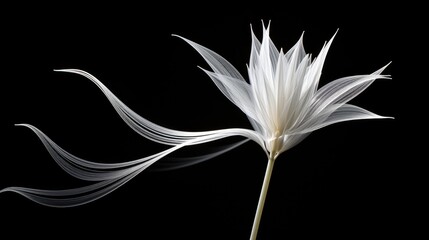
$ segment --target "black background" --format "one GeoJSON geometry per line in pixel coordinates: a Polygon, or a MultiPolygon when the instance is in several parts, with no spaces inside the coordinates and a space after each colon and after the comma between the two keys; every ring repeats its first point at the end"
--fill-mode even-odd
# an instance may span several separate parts
{"type": "MultiPolygon", "coordinates": [[[[5,86],[2,92],[6,96],[3,131],[2,162],[0,170],[0,187],[17,186],[52,189],[68,188],[86,185],[64,173],[52,160],[35,135],[29,129],[14,127],[13,123],[30,123],[43,131],[61,146],[77,156],[94,161],[111,162],[132,160],[155,152],[163,148],[140,137],[125,125],[96,86],[84,78],[73,74],[53,72],[53,69],[74,68],[85,70],[96,76],[130,108],[153,122],[175,129],[190,130],[207,130],[234,127],[251,128],[245,115],[226,99],[197,65],[208,68],[203,59],[188,44],[170,34],[178,34],[212,49],[227,59],[245,76],[250,52],[250,25],[261,40],[261,19],[266,23],[271,20],[271,37],[278,48],[290,49],[304,30],[305,50],[316,56],[326,40],[339,30],[327,58],[321,80],[321,85],[340,77],[358,74],[368,74],[393,61],[384,73],[392,75],[393,80],[379,80],[351,102],[381,115],[394,116],[396,120],[369,120],[341,123],[316,131],[296,147],[281,155],[276,163],[261,224],[259,239],[297,239],[311,236],[349,238],[355,236],[391,236],[409,232],[403,223],[408,208],[403,196],[407,194],[407,162],[414,157],[409,151],[406,158],[400,158],[408,141],[400,126],[405,122],[405,108],[410,108],[403,99],[411,95],[405,86],[411,82],[405,69],[411,59],[406,55],[413,50],[413,45],[406,45],[405,41],[415,31],[410,28],[419,24],[416,18],[402,18],[406,8],[343,5],[339,6],[272,6],[269,12],[257,6],[234,9],[220,7],[216,10],[211,6],[175,6],[166,4],[156,7],[133,5],[102,5],[94,6],[67,4],[60,6],[53,5],[37,10],[31,6],[9,9],[15,12],[3,22],[3,50],[5,86]]],[[[210,161],[181,170],[164,172],[146,171],[113,193],[95,202],[74,208],[58,209],[41,206],[11,192],[0,195],[1,228],[5,231],[20,227],[18,234],[29,233],[36,236],[55,237],[54,230],[70,236],[93,236],[99,238],[119,235],[121,240],[136,237],[144,239],[248,239],[250,232],[266,165],[265,155],[256,143],[249,143],[210,161]]]]}

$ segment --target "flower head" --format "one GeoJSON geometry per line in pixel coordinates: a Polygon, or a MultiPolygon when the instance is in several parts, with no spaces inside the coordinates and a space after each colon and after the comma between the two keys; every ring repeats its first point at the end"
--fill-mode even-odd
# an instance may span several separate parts
{"type": "Polygon", "coordinates": [[[354,105],[346,104],[371,84],[376,79],[389,77],[380,74],[386,66],[371,74],[346,77],[338,79],[318,89],[318,85],[324,62],[335,35],[325,44],[317,57],[313,60],[310,54],[306,54],[303,44],[303,34],[293,47],[284,54],[282,48],[279,52],[269,37],[269,26],[263,29],[262,43],[257,39],[252,31],[252,42],[250,58],[248,66],[248,81],[226,60],[214,52],[190,40],[182,38],[197,50],[211,67],[212,71],[204,70],[223,93],[230,100],[247,115],[254,129],[263,140],[265,152],[273,154],[275,158],[281,153],[291,148],[313,131],[334,123],[351,120],[375,118],[384,118],[354,105]]]}
{"type": "Polygon", "coordinates": [[[384,118],[359,107],[346,103],[364,90],[376,79],[389,77],[381,74],[385,66],[371,74],[346,77],[338,79],[318,89],[318,84],[326,56],[334,37],[324,45],[318,56],[314,59],[304,51],[302,36],[288,52],[278,51],[269,36],[269,26],[263,29],[262,43],[252,34],[252,42],[247,81],[227,60],[214,52],[190,40],[181,37],[199,52],[213,71],[204,70],[226,97],[247,115],[254,129],[235,128],[196,132],[174,130],[156,124],[144,118],[129,108],[95,77],[85,71],[74,69],[66,69],[57,71],[75,73],[86,77],[100,88],[124,122],[140,135],[146,138],[170,147],[158,153],[131,161],[116,163],[104,163],[88,161],[73,155],[62,148],[36,127],[28,124],[16,124],[27,127],[35,132],[59,166],[70,175],[82,180],[96,182],[88,186],[65,190],[46,190],[18,187],[10,187],[0,190],[0,193],[10,191],[15,192],[43,205],[58,207],[69,207],[84,204],[102,197],[118,188],[161,159],[186,146],[202,144],[233,136],[240,136],[246,139],[225,147],[216,152],[200,156],[173,160],[174,168],[187,166],[210,159],[239,146],[249,140],[253,140],[263,148],[269,157],[268,169],[272,169],[272,163],[279,154],[291,148],[313,131],[337,122],[361,119],[384,118]]]}

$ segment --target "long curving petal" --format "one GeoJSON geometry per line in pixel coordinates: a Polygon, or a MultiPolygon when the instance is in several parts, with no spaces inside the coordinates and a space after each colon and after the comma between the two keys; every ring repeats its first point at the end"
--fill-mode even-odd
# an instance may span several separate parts
{"type": "Polygon", "coordinates": [[[372,74],[366,75],[360,75],[344,77],[331,82],[327,84],[317,91],[309,105],[300,114],[297,118],[292,129],[295,129],[306,122],[304,121],[310,120],[326,113],[326,111],[336,111],[331,107],[338,107],[348,102],[358,95],[373,83],[377,79],[389,79],[389,76],[379,74],[389,65],[387,65],[372,74]]]}
{"type": "Polygon", "coordinates": [[[136,166],[151,165],[155,159],[155,161],[159,160],[166,152],[162,152],[143,158],[137,160],[118,163],[101,163],[89,161],[78,157],[66,151],[54,142],[45,134],[37,128],[29,124],[16,124],[16,126],[23,126],[29,128],[37,135],[56,163],[67,173],[76,178],[87,181],[101,181],[121,178],[133,171],[136,166]]]}
{"type": "Polygon", "coordinates": [[[243,81],[213,72],[209,71],[202,69],[212,80],[224,95],[239,108],[249,117],[257,121],[255,110],[253,106],[253,102],[254,102],[252,93],[249,84],[243,81]]]}
{"type": "MultiPolygon", "coordinates": [[[[100,88],[124,122],[140,135],[152,141],[167,145],[176,145],[198,137],[210,136],[214,134],[218,134],[219,131],[229,131],[225,129],[223,130],[206,131],[196,132],[182,131],[166,128],[156,124],[142,117],[129,108],[111,92],[108,88],[92,75],[84,71],[76,69],[64,69],[55,71],[62,72],[68,72],[81,75],[87,78],[97,85],[100,88]]],[[[263,146],[263,139],[258,134],[251,130],[245,129],[230,129],[236,132],[240,135],[250,139],[263,146]]],[[[202,142],[196,142],[193,144],[199,144],[202,142]]]]}
{"type": "Polygon", "coordinates": [[[218,54],[211,50],[203,46],[183,37],[176,35],[173,34],[173,36],[179,37],[193,47],[206,61],[215,73],[216,73],[237,79],[239,79],[245,81],[245,80],[235,67],[232,65],[226,60],[218,54]]]}
{"type": "Polygon", "coordinates": [[[307,99],[308,97],[312,97],[315,92],[316,92],[324,64],[325,61],[329,50],[335,37],[338,32],[338,29],[327,43],[325,43],[325,44],[318,55],[311,64],[308,71],[303,80],[303,86],[301,92],[301,96],[305,95],[304,99],[307,99]]]}
{"type": "MultiPolygon", "coordinates": [[[[197,137],[169,148],[163,151],[141,159],[122,163],[97,163],[79,158],[69,153],[61,148],[42,132],[33,126],[28,124],[19,124],[17,125],[27,127],[36,133],[51,155],[61,168],[71,175],[79,179],[90,181],[98,182],[84,187],[62,190],[48,190],[18,187],[10,187],[0,190],[0,193],[7,192],[15,192],[31,200],[40,204],[55,207],[70,207],[88,203],[100,198],[110,193],[161,159],[174,152],[186,146],[214,141],[233,136],[247,135],[250,130],[244,129],[230,129],[218,130],[215,134],[197,137]]],[[[213,153],[201,156],[188,158],[184,158],[169,167],[172,169],[188,166],[205,161],[236,148],[249,140],[247,139],[220,149],[213,153]]]]}
{"type": "Polygon", "coordinates": [[[333,124],[346,121],[368,119],[375,119],[392,118],[378,115],[362,108],[349,104],[336,104],[327,109],[317,116],[310,119],[303,124],[297,128],[289,132],[291,135],[308,133],[333,124]]]}
{"type": "Polygon", "coordinates": [[[102,181],[88,186],[64,190],[47,190],[17,187],[10,187],[0,190],[0,194],[6,192],[14,192],[23,196],[39,204],[52,207],[72,207],[89,203],[107,195],[127,182],[144,170],[144,167],[137,169],[124,177],[119,179],[114,179],[102,181]]]}
{"type": "Polygon", "coordinates": [[[73,189],[61,190],[46,190],[16,187],[11,187],[0,190],[0,193],[5,192],[15,192],[40,204],[57,207],[69,207],[84,204],[95,200],[106,195],[125,183],[156,162],[177,150],[187,146],[206,143],[234,136],[241,136],[247,139],[231,145],[225,146],[214,152],[209,154],[181,159],[168,167],[171,169],[188,166],[205,161],[231,150],[252,139],[261,146],[264,147],[264,142],[261,136],[254,131],[247,129],[234,128],[199,132],[190,132],[173,130],[155,124],[138,115],[124,104],[106,87],[97,79],[93,76],[83,71],[74,69],[56,70],[58,71],[76,73],[85,76],[98,86],[103,92],[122,119],[133,129],[141,135],[151,140],[167,145],[171,145],[171,147],[158,153],[142,158],[136,160],[118,163],[101,163],[85,160],[69,153],[55,143],[45,134],[34,126],[27,124],[17,124],[17,126],[23,126],[28,128],[35,132],[57,164],[65,171],[72,176],[85,181],[93,181],[98,182],[87,186],[73,189]]]}

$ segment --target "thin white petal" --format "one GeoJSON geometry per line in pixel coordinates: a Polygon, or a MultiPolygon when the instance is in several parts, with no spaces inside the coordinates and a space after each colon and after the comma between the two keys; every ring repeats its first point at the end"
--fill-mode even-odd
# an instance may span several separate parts
{"type": "Polygon", "coordinates": [[[17,126],[23,126],[32,130],[39,138],[57,164],[66,172],[72,176],[85,181],[99,181],[117,179],[129,174],[138,168],[140,168],[144,165],[149,166],[162,157],[166,153],[161,152],[148,157],[132,161],[117,163],[101,163],[89,161],[78,157],[66,151],[54,142],[44,133],[35,127],[29,124],[17,124],[17,126]]]}
{"type": "Polygon", "coordinates": [[[237,69],[226,60],[218,54],[211,50],[203,46],[183,37],[176,35],[172,35],[178,37],[184,40],[185,41],[195,49],[206,61],[212,69],[215,72],[219,74],[227,76],[245,81],[241,74],[239,73],[237,69]]]}
{"type": "MultiPolygon", "coordinates": [[[[252,37],[251,51],[249,63],[248,67],[251,68],[255,68],[259,63],[258,58],[261,46],[261,44],[254,34],[252,27],[251,29],[251,39],[252,37]]],[[[252,81],[251,84],[253,84],[252,81]]]]}
{"type": "MultiPolygon", "coordinates": [[[[57,71],[76,73],[85,76],[93,82],[101,89],[123,120],[133,129],[141,135],[147,138],[157,142],[173,146],[163,151],[146,157],[131,161],[126,162],[109,164],[92,162],[75,156],[66,151],[56,144],[47,136],[35,127],[28,124],[18,124],[18,126],[24,126],[29,128],[35,132],[53,158],[64,171],[77,178],[88,181],[97,181],[97,183],[84,187],[65,190],[45,190],[15,187],[6,188],[0,191],[1,192],[11,191],[22,195],[34,201],[44,205],[59,207],[69,207],[84,204],[95,200],[111,192],[135,176],[142,171],[161,159],[179,149],[188,146],[206,143],[234,136],[241,136],[255,141],[264,149],[264,139],[256,132],[251,130],[238,128],[199,132],[189,132],[173,130],[159,126],[143,118],[130,109],[124,104],[97,79],[93,76],[81,70],[69,69],[57,71]]],[[[224,153],[240,145],[245,142],[240,143],[225,147],[213,153],[201,156],[182,159],[177,167],[190,165],[207,160],[224,153]]]]}
{"type": "Polygon", "coordinates": [[[35,202],[46,206],[55,207],[72,207],[88,203],[96,200],[110,193],[127,182],[140,173],[143,169],[139,169],[124,177],[119,179],[108,180],[100,182],[87,186],[78,188],[63,190],[47,190],[37,189],[18,187],[10,187],[0,190],[0,194],[4,192],[14,192],[23,196],[35,202]]]}
{"type": "MultiPolygon", "coordinates": [[[[0,193],[5,192],[14,192],[40,204],[55,207],[70,207],[85,204],[100,198],[115,190],[147,168],[164,157],[183,147],[198,144],[209,142],[233,136],[251,136],[257,134],[247,129],[228,129],[216,131],[215,134],[204,136],[194,138],[165,150],[159,153],[140,159],[123,163],[115,163],[111,164],[91,162],[77,157],[64,150],[47,137],[45,134],[33,126],[28,124],[19,124],[19,126],[24,126],[29,128],[34,131],[43,143],[51,155],[61,168],[71,175],[82,180],[93,181],[97,181],[97,183],[78,188],[62,190],[47,190],[17,187],[11,187],[0,190],[0,193]]],[[[210,154],[197,157],[187,158],[181,160],[186,160],[178,163],[176,167],[181,167],[195,164],[207,160],[231,150],[245,142],[247,140],[228,146],[210,154]]]]}
{"type": "Polygon", "coordinates": [[[321,74],[326,57],[332,43],[338,31],[337,29],[337,31],[332,37],[323,47],[319,54],[313,62],[310,67],[304,79],[302,85],[303,83],[302,91],[301,95],[308,95],[309,93],[310,97],[316,90],[317,89],[321,74]]]}
{"type": "Polygon", "coordinates": [[[202,69],[213,81],[216,85],[226,97],[244,112],[249,117],[257,121],[254,107],[253,106],[253,101],[254,103],[253,97],[250,86],[247,82],[243,81],[230,77],[202,69]]]}
{"type": "MultiPolygon", "coordinates": [[[[100,88],[124,122],[130,126],[134,130],[142,136],[152,141],[168,145],[177,145],[195,138],[198,137],[210,136],[216,134],[220,131],[227,131],[225,130],[206,131],[196,132],[182,131],[166,128],[156,124],[142,117],[129,108],[121,101],[104,85],[96,78],[90,74],[84,71],[76,69],[64,69],[55,71],[75,73],[84,76],[93,82],[100,88]]],[[[241,136],[248,137],[261,145],[261,138],[254,132],[247,129],[241,129],[246,136],[241,136]]],[[[196,142],[193,144],[201,144],[196,142]]]]}
{"type": "Polygon", "coordinates": [[[299,134],[308,133],[327,126],[333,124],[346,121],[368,119],[374,119],[391,118],[378,115],[362,108],[349,104],[336,104],[327,109],[323,112],[317,116],[307,121],[299,127],[290,132],[290,134],[299,134]]]}
{"type": "Polygon", "coordinates": [[[284,136],[284,140],[283,145],[280,151],[278,152],[280,153],[288,150],[295,146],[307,137],[310,133],[302,133],[304,134],[300,134],[288,135],[284,136]]]}
{"type": "Polygon", "coordinates": [[[270,26],[269,24],[263,31],[263,36],[260,50],[258,58],[259,58],[259,62],[258,66],[260,67],[263,72],[265,76],[269,81],[266,82],[266,84],[270,84],[272,89],[272,81],[274,78],[274,74],[276,70],[276,63],[278,59],[279,53],[273,42],[271,40],[269,36],[269,32],[270,26]]]}
{"type": "Polygon", "coordinates": [[[387,65],[382,68],[378,70],[374,73],[369,75],[365,75],[351,76],[338,79],[327,84],[323,88],[319,89],[314,97],[314,105],[310,108],[317,114],[323,110],[323,109],[332,104],[342,103],[346,103],[358,95],[362,92],[368,87],[377,79],[388,79],[388,76],[376,74],[382,72],[387,66],[387,65]]]}
{"type": "Polygon", "coordinates": [[[285,58],[289,61],[290,61],[292,55],[296,52],[297,52],[297,62],[301,62],[306,54],[305,51],[303,43],[303,38],[304,34],[303,32],[299,39],[297,43],[285,54],[285,58]]]}
{"type": "Polygon", "coordinates": [[[209,160],[234,149],[249,141],[251,139],[246,139],[236,143],[225,146],[211,153],[200,156],[188,157],[170,157],[158,162],[153,170],[158,171],[165,171],[174,170],[190,166],[201,163],[205,161],[209,160]]]}

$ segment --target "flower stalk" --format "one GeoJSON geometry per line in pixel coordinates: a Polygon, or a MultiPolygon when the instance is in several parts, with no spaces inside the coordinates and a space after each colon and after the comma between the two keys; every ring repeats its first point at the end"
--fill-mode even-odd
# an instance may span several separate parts
{"type": "Polygon", "coordinates": [[[275,153],[271,152],[269,156],[268,162],[261,191],[257,208],[254,220],[250,238],[252,240],[256,240],[257,235],[263,210],[267,193],[274,165],[275,159],[275,153]]]}

